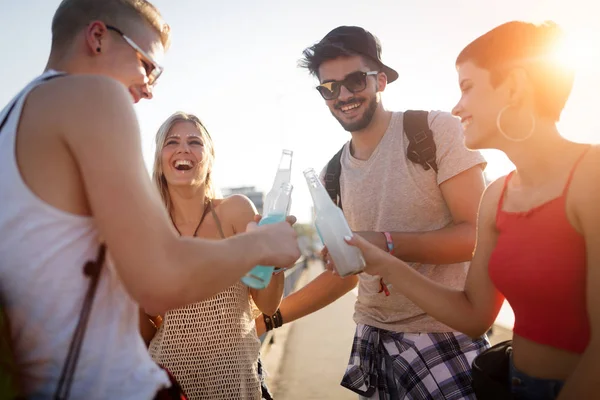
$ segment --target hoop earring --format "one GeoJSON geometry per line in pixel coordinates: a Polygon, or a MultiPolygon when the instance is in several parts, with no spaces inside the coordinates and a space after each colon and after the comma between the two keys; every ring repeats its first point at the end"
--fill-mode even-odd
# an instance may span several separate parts
{"type": "Polygon", "coordinates": [[[528,140],[533,134],[535,129],[536,123],[535,116],[531,112],[531,120],[532,124],[531,128],[529,132],[525,137],[521,138],[514,138],[507,135],[504,131],[501,126],[501,118],[503,114],[507,109],[512,106],[509,104],[500,110],[497,116],[496,123],[497,128],[504,138],[510,141],[515,142],[522,142],[528,140]]]}

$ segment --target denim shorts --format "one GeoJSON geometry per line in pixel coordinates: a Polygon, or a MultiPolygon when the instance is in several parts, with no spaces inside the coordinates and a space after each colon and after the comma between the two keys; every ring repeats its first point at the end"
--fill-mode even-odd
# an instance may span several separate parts
{"type": "Polygon", "coordinates": [[[558,396],[564,384],[564,381],[551,379],[534,378],[516,369],[514,365],[511,351],[510,358],[509,384],[515,400],[555,400],[558,396]]]}

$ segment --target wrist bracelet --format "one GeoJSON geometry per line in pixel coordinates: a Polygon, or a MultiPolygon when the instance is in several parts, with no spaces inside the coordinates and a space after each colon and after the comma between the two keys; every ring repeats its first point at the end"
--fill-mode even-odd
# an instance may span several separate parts
{"type": "Polygon", "coordinates": [[[390,233],[388,232],[382,232],[384,235],[386,240],[387,250],[388,253],[393,253],[394,246],[392,238],[390,233]]]}
{"type": "Polygon", "coordinates": [[[282,326],[283,325],[283,321],[280,310],[278,308],[276,312],[276,313],[271,316],[270,316],[263,314],[263,319],[265,323],[266,331],[269,331],[282,326]]]}
{"type": "Polygon", "coordinates": [[[271,318],[273,322],[274,328],[278,328],[282,326],[283,324],[283,322],[280,310],[278,308],[276,312],[271,318]]]}
{"type": "Polygon", "coordinates": [[[271,317],[265,314],[263,314],[263,318],[265,325],[266,330],[267,332],[273,329],[273,325],[271,317]]]}

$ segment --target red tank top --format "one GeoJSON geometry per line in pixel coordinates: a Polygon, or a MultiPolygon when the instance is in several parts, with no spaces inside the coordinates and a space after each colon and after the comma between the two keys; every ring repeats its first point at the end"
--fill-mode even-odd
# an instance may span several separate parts
{"type": "Polygon", "coordinates": [[[506,187],[513,173],[509,174],[505,180],[496,215],[496,226],[499,232],[497,243],[489,262],[489,274],[495,286],[505,297],[513,309],[515,316],[514,332],[520,336],[538,343],[577,353],[583,353],[587,346],[590,338],[590,330],[586,304],[586,248],[584,238],[571,226],[566,213],[566,197],[575,169],[587,151],[587,148],[576,162],[570,174],[562,195],[526,212],[508,212],[502,210],[506,187]]]}

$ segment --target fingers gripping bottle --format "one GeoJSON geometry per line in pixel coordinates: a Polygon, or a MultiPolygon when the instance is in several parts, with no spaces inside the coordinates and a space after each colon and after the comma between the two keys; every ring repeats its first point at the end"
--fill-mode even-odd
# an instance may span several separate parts
{"type": "MultiPolygon", "coordinates": [[[[283,150],[275,180],[272,188],[266,196],[263,208],[263,217],[258,225],[270,224],[284,221],[289,212],[291,201],[292,186],[290,183],[291,175],[292,151],[288,150],[283,150]]],[[[274,270],[274,266],[262,266],[258,265],[251,270],[241,279],[243,283],[248,286],[255,289],[265,289],[269,284],[274,270]]]]}
{"type": "Polygon", "coordinates": [[[363,271],[365,267],[365,261],[359,249],[346,243],[344,239],[345,236],[352,236],[352,232],[345,218],[341,209],[335,205],[313,169],[306,169],[304,173],[314,205],[315,211],[315,225],[323,243],[327,248],[339,275],[343,277],[359,273],[363,271]]]}

